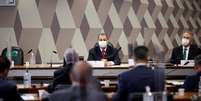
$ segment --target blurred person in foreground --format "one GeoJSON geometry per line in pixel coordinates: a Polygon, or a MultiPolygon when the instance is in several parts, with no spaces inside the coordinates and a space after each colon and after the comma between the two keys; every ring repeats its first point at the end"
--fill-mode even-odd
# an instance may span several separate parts
{"type": "Polygon", "coordinates": [[[170,62],[174,64],[180,64],[180,61],[183,60],[193,60],[197,55],[201,54],[201,49],[197,47],[198,46],[192,44],[193,42],[193,33],[191,32],[184,32],[182,36],[181,45],[177,47],[174,48],[172,52],[171,59],[170,57],[170,62]]]}
{"type": "Polygon", "coordinates": [[[16,84],[14,82],[7,80],[7,76],[10,68],[11,63],[10,62],[8,59],[8,58],[0,56],[0,99],[4,101],[24,101],[20,96],[17,90],[16,84]]]}
{"type": "Polygon", "coordinates": [[[118,52],[119,50],[113,47],[113,45],[108,41],[108,37],[107,34],[103,33],[100,33],[98,36],[98,41],[93,48],[89,50],[88,60],[91,61],[98,61],[96,60],[100,61],[103,60],[101,61],[106,61],[106,65],[117,65],[121,64],[121,61],[119,57],[118,52]]]}
{"type": "Polygon", "coordinates": [[[186,92],[197,92],[198,90],[199,83],[201,75],[201,55],[197,55],[199,56],[196,56],[194,60],[195,62],[194,69],[196,73],[192,75],[188,76],[187,77],[185,81],[184,80],[183,88],[184,88],[186,92]]]}
{"type": "Polygon", "coordinates": [[[73,67],[75,63],[79,61],[79,56],[77,52],[73,49],[72,48],[68,48],[64,53],[64,63],[63,68],[60,69],[54,72],[53,83],[53,84],[49,86],[48,91],[50,93],[51,93],[56,90],[56,87],[64,84],[67,85],[71,85],[70,74],[70,72],[73,67]]]}
{"type": "Polygon", "coordinates": [[[113,97],[113,101],[128,101],[131,94],[138,93],[145,93],[145,87],[148,86],[151,88],[151,92],[162,91],[163,91],[164,87],[164,73],[159,71],[156,68],[155,70],[148,66],[148,53],[149,51],[147,47],[143,46],[139,46],[135,48],[133,53],[134,53],[135,66],[133,66],[131,70],[124,72],[119,75],[119,80],[117,92],[113,97]]]}
{"type": "Polygon", "coordinates": [[[72,86],[70,88],[56,91],[51,94],[45,101],[107,101],[107,98],[105,94],[94,86],[90,83],[94,83],[90,80],[93,80],[92,73],[92,69],[90,65],[86,62],[82,61],[78,62],[77,62],[72,69],[71,74],[70,72],[70,77],[72,81],[72,86]]]}

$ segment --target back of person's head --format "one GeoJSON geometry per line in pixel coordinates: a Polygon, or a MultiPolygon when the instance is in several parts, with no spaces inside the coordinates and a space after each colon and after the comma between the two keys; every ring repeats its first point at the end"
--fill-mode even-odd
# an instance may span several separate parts
{"type": "Polygon", "coordinates": [[[71,79],[73,84],[79,84],[81,86],[86,86],[89,81],[91,80],[92,74],[92,70],[91,65],[90,65],[85,61],[80,61],[76,63],[73,68],[71,72],[71,79]]]}
{"type": "Polygon", "coordinates": [[[74,49],[70,48],[66,49],[66,51],[64,53],[64,66],[67,65],[71,64],[75,64],[79,59],[79,55],[78,54],[74,49]]]}
{"type": "Polygon", "coordinates": [[[147,47],[143,46],[139,46],[135,48],[134,51],[134,58],[136,61],[139,60],[147,60],[148,58],[148,53],[149,51],[147,47]]]}
{"type": "Polygon", "coordinates": [[[195,65],[194,66],[194,70],[197,72],[201,72],[201,55],[199,55],[195,57],[194,60],[195,65]]]}
{"type": "Polygon", "coordinates": [[[6,75],[6,77],[11,64],[8,58],[6,57],[0,56],[0,74],[2,75],[6,75]]]}

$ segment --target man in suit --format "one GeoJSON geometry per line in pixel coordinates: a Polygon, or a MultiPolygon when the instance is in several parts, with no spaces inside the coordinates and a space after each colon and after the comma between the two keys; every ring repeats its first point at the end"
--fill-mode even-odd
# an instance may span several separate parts
{"type": "Polygon", "coordinates": [[[90,65],[86,62],[83,61],[77,62],[72,69],[70,76],[72,81],[72,86],[70,88],[66,89],[59,90],[52,93],[45,101],[107,101],[107,99],[106,95],[92,84],[90,84],[94,82],[91,82],[92,74],[92,69],[90,65]]]}
{"type": "Polygon", "coordinates": [[[197,55],[199,56],[196,56],[194,60],[195,62],[194,69],[196,73],[192,75],[188,76],[187,77],[183,85],[183,89],[184,88],[186,92],[191,92],[198,91],[198,87],[201,75],[201,55],[197,55]]]}
{"type": "Polygon", "coordinates": [[[67,85],[65,84],[71,85],[70,74],[70,72],[73,66],[77,61],[78,63],[79,57],[79,56],[77,52],[73,49],[72,48],[68,48],[64,53],[64,64],[63,68],[60,69],[54,72],[53,84],[48,87],[48,92],[51,93],[54,91],[55,91],[55,88],[59,85],[63,85],[63,84],[67,85]]]}
{"type": "Polygon", "coordinates": [[[109,42],[108,41],[108,36],[104,33],[102,33],[98,35],[98,44],[97,42],[93,48],[89,50],[88,60],[101,60],[106,61],[104,60],[108,61],[106,63],[106,65],[118,65],[122,62],[121,61],[118,54],[119,50],[119,49],[114,48],[112,44],[109,42]]]}
{"type": "MultiPolygon", "coordinates": [[[[114,101],[128,101],[129,97],[129,95],[136,93],[144,93],[145,91],[145,87],[148,86],[150,87],[152,92],[155,91],[163,91],[164,85],[164,74],[157,70],[155,70],[148,66],[148,48],[144,46],[139,46],[134,49],[134,53],[135,67],[132,67],[132,69],[123,73],[119,75],[119,80],[117,93],[114,95],[113,100],[114,101]]],[[[140,100],[135,100],[138,101],[140,100]]]]}
{"type": "Polygon", "coordinates": [[[5,57],[0,56],[0,99],[3,99],[3,101],[23,101],[19,94],[18,95],[16,84],[11,81],[6,80],[8,72],[9,72],[9,69],[11,64],[9,60],[5,57]]]}
{"type": "Polygon", "coordinates": [[[171,57],[170,62],[174,64],[179,64],[180,62],[180,60],[193,60],[195,56],[199,55],[200,53],[201,55],[201,49],[196,46],[197,45],[192,45],[193,35],[193,33],[189,32],[184,32],[182,36],[182,40],[181,44],[183,45],[174,48],[172,52],[172,53],[171,57]]]}

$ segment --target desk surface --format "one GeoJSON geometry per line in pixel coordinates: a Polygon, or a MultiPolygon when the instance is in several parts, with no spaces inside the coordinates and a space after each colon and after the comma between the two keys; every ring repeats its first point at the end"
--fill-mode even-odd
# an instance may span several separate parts
{"type": "MultiPolygon", "coordinates": [[[[31,66],[27,67],[30,72],[32,75],[33,79],[36,78],[36,79],[38,78],[41,80],[47,78],[48,80],[52,79],[54,71],[60,68],[61,68],[62,64],[54,64],[53,63],[52,68],[50,64],[36,64],[32,65],[29,65],[31,66]]],[[[93,67],[93,75],[99,78],[112,78],[117,79],[117,78],[119,74],[128,70],[131,69],[129,65],[127,64],[123,64],[119,65],[110,66],[102,67],[93,67]]],[[[194,69],[193,71],[192,67],[188,67],[172,66],[165,66],[163,67],[165,70],[165,76],[166,74],[169,79],[184,79],[186,75],[190,75],[194,73],[194,69]]],[[[26,66],[24,65],[16,65],[14,68],[13,66],[9,72],[8,77],[16,79],[20,78],[19,79],[23,77],[23,76],[26,71],[26,66]]]]}
{"type": "Polygon", "coordinates": [[[193,92],[186,92],[185,91],[184,96],[181,96],[177,93],[175,94],[173,98],[174,100],[175,101],[191,101],[191,97],[194,95],[197,95],[197,93],[193,92]]]}
{"type": "Polygon", "coordinates": [[[32,94],[30,93],[26,94],[22,94],[21,97],[26,101],[41,101],[41,100],[38,95],[39,94],[33,93],[32,94]]]}
{"type": "MultiPolygon", "coordinates": [[[[178,94],[174,95],[173,100],[176,101],[191,101],[191,97],[195,94],[197,93],[187,92],[183,95],[185,96],[179,96],[178,94]]],[[[40,99],[38,95],[39,94],[32,93],[34,94],[23,94],[22,96],[24,100],[25,98],[25,101],[40,101],[40,99]]],[[[115,93],[106,93],[109,99],[111,99],[114,94],[115,93]]]]}
{"type": "MultiPolygon", "coordinates": [[[[24,88],[24,86],[22,84],[18,84],[17,87],[19,91],[26,100],[27,101],[40,101],[40,100],[38,96],[38,90],[43,90],[47,88],[47,86],[43,86],[40,84],[34,84],[33,83],[34,87],[33,86],[30,88],[24,88]]],[[[186,92],[185,91],[184,96],[180,96],[178,93],[174,93],[176,94],[173,96],[174,101],[190,101],[191,97],[195,94],[196,94],[198,93],[190,92],[186,92]]],[[[107,96],[108,94],[108,98],[111,98],[114,93],[109,93],[112,92],[116,92],[116,88],[117,90],[116,86],[112,85],[113,86],[105,87],[107,86],[102,86],[103,91],[106,92],[107,96]]],[[[169,87],[167,86],[166,86],[167,88],[169,87]]]]}
{"type": "MultiPolygon", "coordinates": [[[[57,69],[62,67],[64,65],[62,64],[51,64],[53,65],[47,64],[30,64],[29,66],[23,65],[16,65],[13,67],[11,67],[11,71],[13,69],[27,69],[25,68],[32,69],[57,69]]],[[[126,69],[130,68],[131,65],[126,64],[123,64],[119,65],[114,65],[110,66],[98,67],[100,66],[93,67],[91,68],[102,69],[126,69]]],[[[163,64],[159,66],[162,66],[162,68],[179,69],[190,69],[188,68],[192,69],[194,67],[190,66],[182,66],[168,65],[168,66],[165,64],[163,64]]]]}

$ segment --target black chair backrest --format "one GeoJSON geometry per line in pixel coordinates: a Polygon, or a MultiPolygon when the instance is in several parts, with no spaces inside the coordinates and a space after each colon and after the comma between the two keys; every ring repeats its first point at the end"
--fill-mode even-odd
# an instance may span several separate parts
{"type": "MultiPolygon", "coordinates": [[[[11,58],[14,62],[15,65],[23,65],[24,63],[24,55],[23,50],[19,47],[12,47],[11,50],[11,58]]],[[[7,48],[4,48],[2,52],[1,56],[5,56],[4,57],[8,56],[7,48]]]]}

